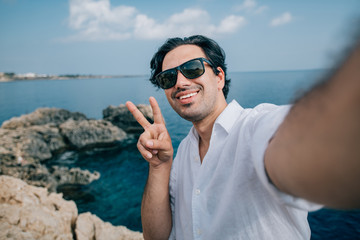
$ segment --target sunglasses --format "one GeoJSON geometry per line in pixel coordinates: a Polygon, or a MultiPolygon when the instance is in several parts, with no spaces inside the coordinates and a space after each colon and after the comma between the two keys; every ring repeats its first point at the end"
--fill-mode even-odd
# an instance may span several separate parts
{"type": "Polygon", "coordinates": [[[176,85],[178,71],[180,71],[183,75],[184,76],[189,79],[194,79],[199,77],[204,74],[205,70],[204,63],[205,62],[212,66],[212,65],[209,60],[208,60],[204,58],[197,58],[190,60],[174,68],[173,68],[163,71],[156,75],[156,79],[160,87],[164,89],[168,89],[176,85]]]}

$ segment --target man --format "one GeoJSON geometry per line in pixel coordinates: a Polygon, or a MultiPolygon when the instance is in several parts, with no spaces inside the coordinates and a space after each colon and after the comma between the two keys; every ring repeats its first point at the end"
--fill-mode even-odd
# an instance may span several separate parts
{"type": "Polygon", "coordinates": [[[226,77],[225,54],[215,41],[199,35],[183,39],[177,38],[170,39],[160,48],[151,61],[152,74],[150,81],[163,89],[171,106],[181,117],[192,122],[193,126],[188,135],[181,143],[174,161],[171,140],[156,100],[151,97],[150,102],[154,115],[154,123],[150,124],[131,102],[127,102],[127,107],[144,129],[144,133],[139,137],[138,148],[143,157],[149,162],[149,175],[142,200],[142,225],[145,239],[205,239],[310,239],[310,232],[307,220],[307,211],[318,209],[323,204],[332,207],[350,207],[356,208],[360,206],[360,195],[358,185],[360,178],[360,106],[360,47],[358,46],[343,65],[327,82],[316,88],[292,106],[276,106],[269,104],[262,104],[252,109],[243,109],[235,100],[227,105],[226,98],[230,81],[226,77]]]}

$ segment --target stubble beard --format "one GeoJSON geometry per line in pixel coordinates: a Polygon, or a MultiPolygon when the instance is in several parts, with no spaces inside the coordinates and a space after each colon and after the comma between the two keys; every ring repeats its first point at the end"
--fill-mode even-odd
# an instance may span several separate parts
{"type": "Polygon", "coordinates": [[[191,109],[191,108],[195,108],[194,103],[191,103],[183,105],[181,109],[179,108],[174,108],[175,111],[184,119],[193,123],[199,122],[203,120],[209,115],[211,114],[212,108],[209,103],[205,103],[203,99],[202,101],[203,101],[201,105],[195,109],[191,109]]]}
{"type": "MultiPolygon", "coordinates": [[[[182,111],[178,109],[175,109],[176,112],[184,119],[191,122],[198,122],[202,120],[206,117],[206,114],[202,113],[200,112],[202,111],[197,111],[196,113],[192,112],[188,113],[186,111],[182,111]]],[[[190,104],[183,105],[183,107],[188,109],[191,108],[192,103],[188,103],[190,104]]]]}

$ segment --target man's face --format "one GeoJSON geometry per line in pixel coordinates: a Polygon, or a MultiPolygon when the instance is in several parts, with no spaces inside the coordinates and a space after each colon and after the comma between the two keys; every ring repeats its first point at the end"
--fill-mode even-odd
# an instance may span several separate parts
{"type": "MultiPolygon", "coordinates": [[[[217,114],[218,102],[221,97],[223,98],[222,88],[224,87],[223,71],[219,68],[221,74],[215,75],[210,65],[204,62],[205,69],[205,73],[196,79],[188,79],[182,75],[182,73],[178,71],[176,86],[165,90],[166,97],[172,107],[179,115],[185,119],[193,122],[197,122],[202,120],[208,116],[213,114],[217,114]]],[[[202,57],[207,58],[201,48],[195,45],[181,45],[168,53],[165,57],[162,66],[162,71],[179,66],[183,63],[192,59],[202,57]]]]}

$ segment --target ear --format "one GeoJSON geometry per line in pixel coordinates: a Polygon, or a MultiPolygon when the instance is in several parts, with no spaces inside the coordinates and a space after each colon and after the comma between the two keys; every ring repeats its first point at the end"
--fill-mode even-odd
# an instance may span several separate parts
{"type": "Polygon", "coordinates": [[[222,92],[223,87],[224,89],[225,81],[225,74],[222,68],[221,67],[217,67],[217,70],[220,72],[216,75],[217,77],[218,90],[221,90],[222,92]]]}

